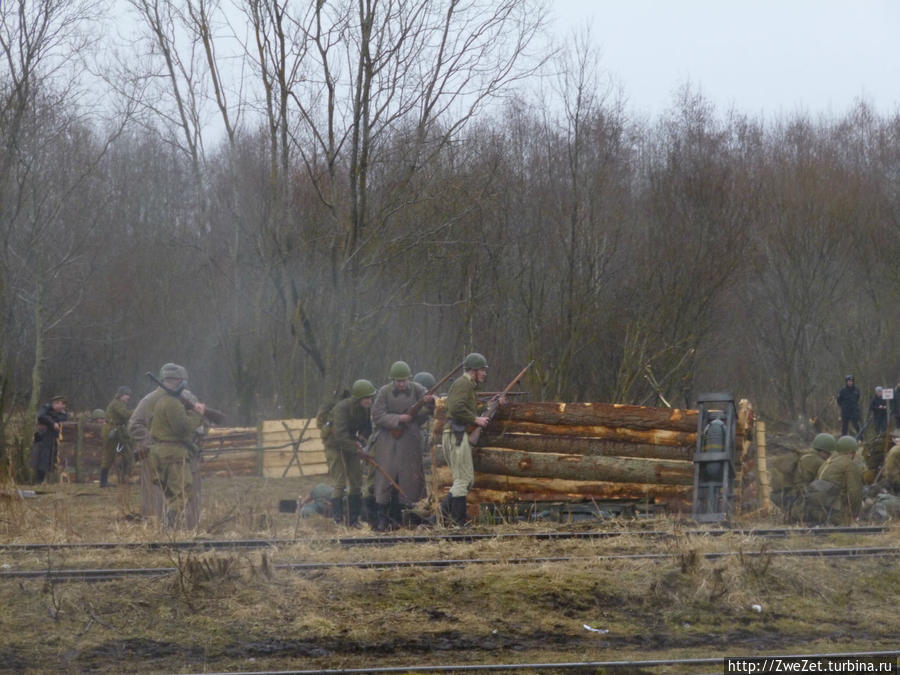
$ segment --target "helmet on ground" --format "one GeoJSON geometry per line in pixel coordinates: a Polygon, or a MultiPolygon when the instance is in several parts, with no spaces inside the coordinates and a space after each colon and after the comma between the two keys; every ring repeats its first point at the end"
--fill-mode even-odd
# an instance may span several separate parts
{"type": "Polygon", "coordinates": [[[467,355],[464,360],[463,364],[464,370],[481,369],[488,368],[486,359],[482,354],[474,352],[467,355]]]}
{"type": "Polygon", "coordinates": [[[836,440],[833,435],[826,433],[818,433],[814,439],[812,445],[813,449],[820,451],[833,452],[836,444],[836,440]]]}
{"type": "Polygon", "coordinates": [[[836,441],[835,450],[840,453],[854,453],[857,449],[857,442],[855,438],[851,436],[842,436],[836,441]]]}
{"type": "Polygon", "coordinates": [[[412,375],[411,369],[407,363],[403,361],[396,361],[391,366],[389,374],[390,379],[397,380],[409,379],[412,375]]]}
{"type": "Polygon", "coordinates": [[[423,386],[426,390],[430,389],[435,386],[436,382],[435,378],[430,372],[422,371],[415,374],[413,378],[414,382],[415,382],[423,386]]]}
{"type": "Polygon", "coordinates": [[[364,398],[375,396],[376,389],[370,380],[360,379],[354,382],[351,389],[352,397],[357,400],[364,398]]]}
{"type": "Polygon", "coordinates": [[[159,377],[160,380],[171,379],[175,379],[188,380],[188,375],[186,369],[182,366],[172,363],[167,363],[161,367],[159,377]]]}

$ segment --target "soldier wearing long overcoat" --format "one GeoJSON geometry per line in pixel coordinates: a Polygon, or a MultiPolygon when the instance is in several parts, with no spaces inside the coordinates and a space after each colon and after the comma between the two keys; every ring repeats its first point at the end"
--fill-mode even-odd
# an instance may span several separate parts
{"type": "Polygon", "coordinates": [[[415,416],[406,413],[414,404],[426,398],[426,388],[411,379],[412,374],[406,362],[398,361],[390,369],[391,382],[380,388],[373,403],[371,413],[373,425],[377,432],[372,446],[375,460],[380,468],[375,474],[376,530],[385,530],[388,505],[394,500],[402,506],[411,506],[426,495],[425,479],[422,461],[422,425],[427,419],[429,412],[424,405],[415,416]],[[400,487],[398,492],[388,479],[388,475],[400,487]]]}

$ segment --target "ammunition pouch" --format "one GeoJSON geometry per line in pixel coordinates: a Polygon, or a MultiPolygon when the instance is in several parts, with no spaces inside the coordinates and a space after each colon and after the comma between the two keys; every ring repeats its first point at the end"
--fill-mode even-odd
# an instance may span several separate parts
{"type": "Polygon", "coordinates": [[[451,420],[450,425],[450,429],[455,441],[455,445],[460,445],[464,435],[469,433],[469,425],[451,420]]]}

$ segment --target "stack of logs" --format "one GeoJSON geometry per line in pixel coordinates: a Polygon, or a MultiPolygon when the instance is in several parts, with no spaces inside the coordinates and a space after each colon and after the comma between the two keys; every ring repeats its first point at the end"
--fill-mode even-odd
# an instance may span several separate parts
{"type": "MultiPolygon", "coordinates": [[[[693,480],[692,459],[696,448],[698,416],[697,410],[664,409],[619,404],[546,402],[542,403],[512,403],[502,406],[473,451],[476,489],[471,493],[473,500],[495,502],[569,500],[576,498],[591,498],[601,500],[633,500],[682,507],[690,504],[693,480]]],[[[435,416],[434,439],[434,488],[439,495],[453,482],[440,450],[440,438],[447,412],[439,400],[435,416]]]]}

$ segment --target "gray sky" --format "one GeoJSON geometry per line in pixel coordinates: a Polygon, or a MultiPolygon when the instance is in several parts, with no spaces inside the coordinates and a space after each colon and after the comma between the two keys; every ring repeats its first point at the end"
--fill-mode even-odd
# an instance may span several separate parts
{"type": "Polygon", "coordinates": [[[860,98],[867,100],[883,115],[900,111],[900,0],[550,0],[559,33],[562,37],[591,23],[593,39],[602,52],[602,64],[623,88],[631,110],[655,116],[671,106],[673,90],[689,80],[722,112],[732,106],[743,112],[768,116],[803,111],[815,115],[841,116],[860,98]]]}

